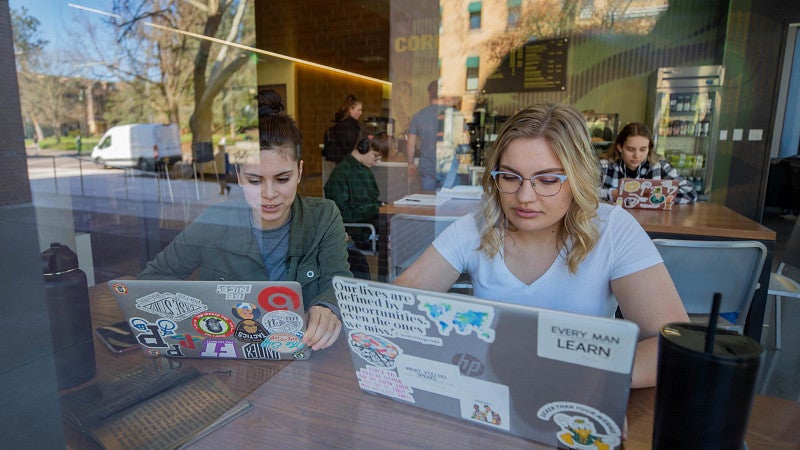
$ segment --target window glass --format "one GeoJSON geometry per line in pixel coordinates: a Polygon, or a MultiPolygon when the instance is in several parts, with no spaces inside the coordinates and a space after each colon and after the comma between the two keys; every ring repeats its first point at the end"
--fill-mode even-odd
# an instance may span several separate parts
{"type": "MultiPolygon", "coordinates": [[[[258,93],[277,91],[302,133],[302,174],[297,194],[309,197],[323,197],[324,182],[336,166],[321,157],[323,139],[344,99],[353,94],[362,106],[358,126],[374,126],[389,136],[387,153],[370,169],[378,188],[377,199],[389,206],[407,195],[440,190],[445,179],[457,184],[480,184],[483,164],[505,119],[525,105],[543,102],[565,102],[587,110],[644,122],[652,109],[642,88],[659,67],[720,64],[726,29],[727,2],[681,2],[677,11],[668,0],[551,2],[543,9],[539,0],[513,0],[485,2],[464,0],[351,1],[352,11],[343,12],[336,2],[313,0],[300,2],[123,0],[9,0],[27,172],[13,187],[29,191],[36,214],[38,246],[26,256],[38,256],[54,242],[63,243],[76,253],[92,297],[108,293],[107,281],[136,275],[209,206],[245,200],[236,172],[237,164],[260,149],[258,93]],[[536,42],[564,38],[566,57],[536,53],[536,42]],[[547,89],[546,82],[551,74],[567,80],[562,90],[547,89]],[[122,156],[97,155],[95,149],[126,149],[122,156]],[[420,123],[419,112],[436,109],[429,123],[420,123]],[[411,174],[406,166],[419,157],[420,171],[411,174]],[[432,176],[433,186],[423,184],[422,171],[432,176]],[[223,5],[218,15],[206,3],[223,5]],[[415,134],[415,148],[407,146],[415,134]]],[[[377,227],[377,254],[367,254],[371,277],[387,281],[390,249],[398,247],[390,230],[377,227]]],[[[432,227],[412,235],[430,241],[442,230],[432,227]]],[[[269,376],[263,369],[254,369],[255,378],[269,376]]],[[[14,262],[18,255],[4,253],[5,262],[14,262]]]]}

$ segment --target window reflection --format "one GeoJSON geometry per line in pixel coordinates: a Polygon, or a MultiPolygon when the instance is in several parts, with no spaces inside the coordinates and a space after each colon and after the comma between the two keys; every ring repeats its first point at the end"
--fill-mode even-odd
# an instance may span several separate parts
{"type": "Polygon", "coordinates": [[[234,1],[216,16],[196,2],[174,2],[167,8],[155,0],[141,2],[86,1],[85,8],[71,8],[57,1],[66,20],[44,35],[40,9],[20,0],[10,2],[17,34],[16,62],[28,159],[28,173],[42,251],[53,241],[63,242],[78,252],[82,267],[95,285],[120,276],[133,276],[207,206],[240,193],[231,164],[258,147],[256,92],[262,87],[279,88],[304,135],[302,194],[321,196],[323,165],[319,147],[334,108],[351,91],[364,101],[363,123],[375,123],[394,137],[389,159],[374,169],[383,200],[388,203],[421,189],[420,181],[405,170],[412,116],[429,104],[428,85],[436,80],[443,110],[449,111],[450,158],[456,158],[456,181],[468,185],[505,118],[522,106],[541,101],[565,102],[627,121],[647,119],[646,79],[659,67],[721,63],[727,2],[682,2],[676,12],[668,0],[595,0],[545,2],[532,0],[353,2],[361,18],[346,26],[327,24],[327,19],[341,13],[322,0],[282,3],[234,1]],[[179,128],[181,156],[164,166],[141,169],[96,166],[90,157],[93,146],[110,147],[113,137],[100,140],[111,127],[133,123],[173,123],[179,128]],[[557,38],[565,40],[563,66],[549,74],[564,79],[563,89],[547,89],[541,80],[521,76],[521,87],[488,89],[499,80],[503,64],[525,74],[534,69],[526,51],[557,38]]]}

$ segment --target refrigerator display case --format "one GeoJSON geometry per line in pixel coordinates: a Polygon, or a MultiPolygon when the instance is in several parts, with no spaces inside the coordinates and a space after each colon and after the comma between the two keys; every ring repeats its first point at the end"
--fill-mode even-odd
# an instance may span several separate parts
{"type": "Polygon", "coordinates": [[[701,200],[707,200],[712,187],[712,178],[718,130],[718,114],[721,101],[721,90],[724,79],[724,66],[697,66],[695,67],[661,68],[651,77],[650,112],[649,122],[652,129],[656,152],[677,169],[681,176],[694,183],[701,200]]]}

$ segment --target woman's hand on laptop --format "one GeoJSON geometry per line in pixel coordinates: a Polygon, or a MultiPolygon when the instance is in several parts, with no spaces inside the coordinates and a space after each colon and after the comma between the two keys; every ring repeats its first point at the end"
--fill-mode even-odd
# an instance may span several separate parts
{"type": "Polygon", "coordinates": [[[343,324],[329,308],[322,306],[312,306],[308,312],[308,325],[303,340],[304,344],[312,348],[313,351],[324,349],[332,345],[337,340],[343,324]]]}

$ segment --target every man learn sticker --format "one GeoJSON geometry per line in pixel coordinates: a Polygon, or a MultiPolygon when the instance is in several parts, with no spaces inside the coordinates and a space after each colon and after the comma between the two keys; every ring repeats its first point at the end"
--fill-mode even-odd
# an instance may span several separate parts
{"type": "Polygon", "coordinates": [[[638,328],[633,322],[609,321],[580,316],[554,315],[541,310],[538,321],[538,338],[537,355],[542,357],[619,373],[628,373],[631,369],[638,336],[638,328]]]}

